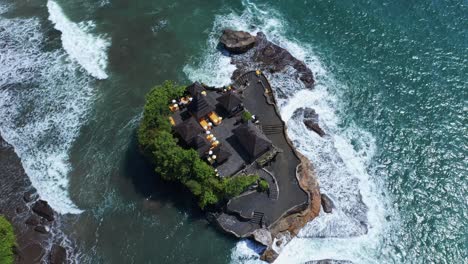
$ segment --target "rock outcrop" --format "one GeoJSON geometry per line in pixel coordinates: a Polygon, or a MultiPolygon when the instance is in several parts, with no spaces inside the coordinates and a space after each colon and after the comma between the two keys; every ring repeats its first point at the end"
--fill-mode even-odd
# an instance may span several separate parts
{"type": "Polygon", "coordinates": [[[321,194],[321,204],[324,211],[324,212],[328,213],[332,213],[332,210],[334,207],[333,201],[325,194],[321,194]]]}
{"type": "MultiPolygon", "coordinates": [[[[235,65],[236,69],[231,78],[234,80],[238,79],[242,74],[254,70],[260,70],[268,76],[282,75],[302,83],[307,88],[313,88],[314,80],[312,71],[301,61],[292,56],[287,50],[276,45],[269,41],[263,33],[259,32],[256,37],[245,32],[228,30],[223,32],[220,42],[227,50],[231,52],[231,63],[235,65]]],[[[320,213],[321,199],[318,183],[310,161],[305,157],[295,150],[293,145],[286,134],[286,139],[296,156],[300,159],[300,163],[297,167],[296,174],[296,178],[302,190],[307,194],[307,201],[294,208],[291,208],[275,222],[268,225],[267,229],[263,228],[255,230],[251,233],[251,237],[258,242],[266,246],[266,250],[262,253],[261,259],[272,263],[278,256],[281,250],[299,231],[303,227],[320,213]]],[[[281,97],[273,87],[272,91],[276,96],[281,97]]],[[[311,118],[310,113],[307,111],[307,116],[311,118]]],[[[274,98],[269,102],[275,102],[274,98]]]]}
{"type": "Polygon", "coordinates": [[[264,245],[265,246],[270,246],[272,243],[272,239],[270,231],[269,231],[266,229],[258,229],[253,232],[253,238],[258,242],[264,245]]]}
{"type": "Polygon", "coordinates": [[[33,206],[32,209],[35,213],[49,221],[53,221],[54,219],[54,212],[53,210],[47,202],[42,200],[38,200],[33,206]]]}
{"type": "Polygon", "coordinates": [[[54,244],[51,249],[49,258],[50,260],[50,264],[62,264],[66,263],[67,255],[65,248],[62,247],[62,246],[55,244],[54,244]]]}
{"type": "Polygon", "coordinates": [[[226,50],[232,53],[237,54],[245,53],[255,45],[256,39],[255,37],[248,33],[243,31],[236,31],[227,29],[223,31],[223,34],[220,39],[220,43],[223,45],[226,50]]]}
{"type": "MultiPolygon", "coordinates": [[[[22,166],[20,159],[16,154],[12,146],[5,142],[0,135],[0,191],[2,199],[0,199],[0,213],[4,215],[12,224],[14,228],[17,241],[17,246],[15,250],[16,259],[15,263],[49,263],[47,259],[49,248],[51,248],[51,242],[60,243],[61,238],[55,237],[53,233],[59,233],[60,231],[57,226],[57,218],[59,217],[45,201],[38,200],[38,195],[35,189],[31,185],[31,183],[22,166]]],[[[66,263],[66,257],[64,261],[55,263],[66,263]]]]}
{"type": "MultiPolygon", "coordinates": [[[[279,73],[288,70],[292,71],[288,73],[290,78],[300,80],[306,88],[312,89],[314,84],[314,79],[312,71],[307,67],[305,63],[292,56],[290,52],[283,48],[270,42],[262,32],[257,33],[256,37],[252,36],[249,33],[243,32],[242,33],[246,39],[245,33],[256,39],[255,40],[254,45],[245,53],[239,56],[233,56],[231,63],[236,65],[237,69],[234,73],[232,78],[237,79],[241,74],[255,69],[259,69],[270,74],[279,73]]],[[[227,31],[232,32],[232,29],[227,31]]]]}
{"type": "Polygon", "coordinates": [[[325,134],[324,130],[319,126],[319,117],[315,110],[310,108],[298,108],[293,114],[293,118],[298,118],[302,117],[303,121],[303,122],[308,129],[316,133],[320,136],[323,137],[325,134]]]}

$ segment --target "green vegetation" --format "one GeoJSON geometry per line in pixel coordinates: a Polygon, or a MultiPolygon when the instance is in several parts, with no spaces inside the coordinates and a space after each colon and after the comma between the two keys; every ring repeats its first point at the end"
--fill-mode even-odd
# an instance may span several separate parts
{"type": "Polygon", "coordinates": [[[249,186],[253,184],[259,179],[259,175],[245,175],[247,176],[243,176],[231,177],[229,181],[225,181],[225,191],[228,196],[232,197],[238,195],[246,190],[249,186]]]}
{"type": "Polygon", "coordinates": [[[245,110],[242,114],[242,120],[245,122],[252,120],[252,118],[253,118],[251,113],[249,111],[245,110]]]}
{"type": "Polygon", "coordinates": [[[15,237],[12,226],[4,217],[0,215],[0,263],[9,264],[13,263],[14,257],[13,249],[15,245],[15,237]]]}
{"type": "Polygon", "coordinates": [[[214,169],[200,158],[195,150],[191,149],[185,149],[177,144],[177,140],[172,134],[171,126],[168,118],[171,112],[168,107],[171,100],[181,97],[186,87],[177,85],[173,82],[167,81],[161,85],[157,86],[150,91],[146,98],[146,104],[144,108],[144,114],[138,132],[138,141],[144,153],[155,164],[155,172],[161,176],[164,180],[180,182],[190,190],[192,194],[197,197],[199,206],[203,208],[209,205],[213,205],[226,199],[229,199],[240,194],[248,187],[253,184],[258,180],[258,176],[252,175],[240,177],[233,177],[226,179],[222,179],[216,176],[214,169]]]}
{"type": "Polygon", "coordinates": [[[258,188],[260,192],[265,192],[269,190],[269,185],[267,181],[263,179],[262,179],[259,181],[258,188]]]}

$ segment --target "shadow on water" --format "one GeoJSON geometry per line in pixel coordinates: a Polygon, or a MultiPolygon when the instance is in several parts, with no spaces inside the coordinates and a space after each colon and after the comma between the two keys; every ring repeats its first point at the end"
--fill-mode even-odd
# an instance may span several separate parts
{"type": "Polygon", "coordinates": [[[154,171],[154,166],[140,153],[137,140],[136,129],[132,134],[132,139],[126,152],[123,163],[123,174],[130,179],[138,195],[140,195],[146,199],[149,207],[152,203],[157,204],[171,204],[181,211],[187,212],[188,216],[194,220],[200,220],[205,218],[205,214],[198,206],[192,194],[178,183],[173,183],[165,181],[158,175],[154,171]]]}
{"type": "MultiPolygon", "coordinates": [[[[146,199],[145,207],[156,214],[161,205],[170,204],[179,210],[187,213],[190,221],[205,221],[206,227],[216,229],[215,225],[208,222],[207,216],[206,212],[200,209],[193,195],[180,184],[165,181],[158,175],[154,171],[154,167],[141,153],[138,146],[136,128],[132,134],[132,139],[125,155],[123,169],[124,174],[131,180],[137,193],[146,199]]],[[[218,229],[217,233],[229,241],[234,242],[239,241],[234,237],[218,229]]]]}

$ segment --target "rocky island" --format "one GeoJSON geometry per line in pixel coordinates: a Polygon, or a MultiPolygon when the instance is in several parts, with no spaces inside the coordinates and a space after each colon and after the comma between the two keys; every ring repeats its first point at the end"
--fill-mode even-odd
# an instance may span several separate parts
{"type": "MultiPolygon", "coordinates": [[[[233,83],[226,87],[210,87],[197,82],[187,86],[179,86],[169,81],[155,88],[148,94],[143,117],[138,133],[138,138],[142,152],[154,164],[156,173],[166,180],[181,182],[197,199],[200,207],[207,210],[210,219],[226,232],[240,238],[251,238],[266,246],[261,258],[269,262],[274,261],[282,249],[299,231],[304,225],[319,214],[321,203],[319,188],[310,162],[294,148],[287,134],[286,124],[281,118],[277,105],[275,92],[267,77],[286,70],[292,71],[291,78],[296,78],[303,82],[304,86],[311,89],[314,83],[313,75],[303,62],[296,59],[287,51],[267,40],[262,32],[254,36],[246,32],[229,30],[223,32],[219,45],[229,53],[237,68],[232,77],[233,83]]],[[[311,129],[323,136],[323,130],[318,126],[311,129]]],[[[302,115],[307,115],[316,120],[314,113],[307,111],[302,115]]]]}

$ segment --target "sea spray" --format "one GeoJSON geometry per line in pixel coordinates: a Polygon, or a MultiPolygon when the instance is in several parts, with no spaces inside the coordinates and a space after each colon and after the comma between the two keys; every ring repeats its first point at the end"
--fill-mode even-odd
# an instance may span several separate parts
{"type": "Polygon", "coordinates": [[[0,18],[0,75],[0,132],[6,141],[13,145],[32,184],[37,190],[41,198],[48,201],[51,206],[58,212],[62,214],[70,213],[75,214],[82,212],[71,200],[68,193],[68,175],[71,169],[68,154],[92,103],[91,99],[94,93],[92,87],[93,79],[81,70],[77,63],[70,61],[69,56],[61,49],[46,51],[42,50],[47,41],[42,32],[41,20],[34,18],[0,18]]]}
{"type": "MultiPolygon", "coordinates": [[[[375,178],[367,172],[376,148],[372,135],[353,124],[345,125],[341,124],[339,90],[343,88],[325,68],[309,46],[286,37],[286,25],[282,22],[281,15],[274,10],[261,8],[248,1],[243,1],[245,11],[239,15],[234,12],[216,17],[210,37],[208,50],[212,50],[223,28],[247,31],[254,35],[259,31],[264,32],[270,41],[288,50],[295,57],[304,61],[314,73],[317,83],[313,90],[304,90],[304,86],[301,82],[289,79],[289,68],[278,74],[270,75],[266,73],[275,90],[283,119],[288,123],[288,133],[297,148],[311,160],[315,167],[321,186],[321,190],[329,195],[337,203],[333,214],[326,214],[322,212],[320,216],[305,226],[297,237],[284,250],[278,259],[278,263],[299,263],[314,259],[326,258],[347,259],[362,263],[375,261],[382,234],[385,210],[381,201],[379,185],[374,182],[375,178]],[[306,129],[301,118],[293,117],[294,111],[301,107],[313,107],[319,115],[319,123],[327,135],[323,138],[306,129]],[[335,250],[338,244],[343,250],[335,250]]],[[[226,57],[219,52],[210,52],[195,66],[187,66],[183,69],[191,80],[200,80],[209,83],[215,78],[218,85],[226,85],[230,83],[228,76],[221,80],[216,76],[210,73],[231,67],[226,57]],[[220,61],[226,64],[222,67],[218,66],[220,61]],[[203,69],[194,71],[198,67],[203,69]]],[[[242,240],[233,250],[231,257],[234,263],[250,263],[260,261],[251,245],[242,240]]]]}
{"type": "Polygon", "coordinates": [[[107,55],[107,51],[110,45],[110,40],[104,36],[96,36],[88,32],[96,25],[91,21],[78,23],[73,23],[65,14],[61,7],[55,2],[50,0],[47,4],[49,15],[49,20],[54,24],[56,29],[62,32],[61,38],[63,47],[72,59],[78,62],[89,74],[98,79],[107,79],[108,77],[106,70],[108,62],[107,55]]]}

